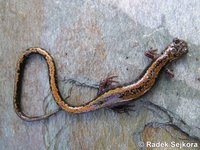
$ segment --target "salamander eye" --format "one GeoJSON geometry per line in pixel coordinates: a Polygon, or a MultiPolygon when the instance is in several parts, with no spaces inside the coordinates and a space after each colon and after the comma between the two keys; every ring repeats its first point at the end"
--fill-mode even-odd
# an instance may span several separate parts
{"type": "Polygon", "coordinates": [[[181,41],[177,38],[174,38],[173,41],[176,45],[177,44],[181,41]]]}

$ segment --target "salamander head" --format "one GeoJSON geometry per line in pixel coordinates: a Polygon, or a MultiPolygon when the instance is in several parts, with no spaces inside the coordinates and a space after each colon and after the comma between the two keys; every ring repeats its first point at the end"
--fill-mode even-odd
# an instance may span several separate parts
{"type": "Polygon", "coordinates": [[[186,42],[180,39],[176,38],[174,38],[171,44],[165,49],[164,53],[168,55],[169,56],[169,60],[171,61],[175,60],[188,53],[188,47],[186,42]]]}

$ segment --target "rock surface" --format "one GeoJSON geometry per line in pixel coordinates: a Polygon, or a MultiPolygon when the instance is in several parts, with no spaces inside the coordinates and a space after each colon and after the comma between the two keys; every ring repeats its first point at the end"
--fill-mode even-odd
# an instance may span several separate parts
{"type": "MultiPolygon", "coordinates": [[[[100,0],[72,1],[66,0],[46,1],[32,0],[28,1],[24,0],[0,0],[0,78],[0,145],[2,150],[18,150],[27,149],[31,150],[42,149],[69,149],[73,150],[82,149],[140,149],[141,143],[149,141],[158,141],[169,142],[173,141],[180,142],[186,140],[190,143],[199,143],[200,135],[200,80],[200,35],[200,2],[196,0],[190,1],[186,0],[180,1],[133,0],[100,0]],[[69,89],[73,86],[71,96],[67,101],[71,104],[79,105],[89,101],[97,93],[95,89],[79,87],[66,83],[64,79],[73,78],[88,84],[97,84],[101,78],[105,78],[109,74],[117,75],[119,83],[127,83],[134,80],[151,61],[144,56],[144,51],[152,47],[158,48],[159,52],[175,37],[179,37],[187,41],[189,45],[189,54],[171,65],[176,76],[170,80],[163,72],[155,87],[147,94],[134,103],[134,110],[129,115],[116,113],[111,110],[104,109],[82,114],[71,114],[61,111],[47,120],[36,122],[26,122],[17,117],[13,109],[13,91],[16,62],[22,51],[30,47],[42,47],[49,51],[55,60],[58,72],[59,86],[63,97],[67,97],[69,89]]],[[[32,115],[42,114],[57,109],[49,89],[48,76],[45,61],[38,56],[33,56],[28,60],[24,77],[23,96],[22,102],[25,111],[32,115]]],[[[171,146],[166,149],[175,149],[171,146]]],[[[190,147],[191,150],[196,148],[190,147]]]]}

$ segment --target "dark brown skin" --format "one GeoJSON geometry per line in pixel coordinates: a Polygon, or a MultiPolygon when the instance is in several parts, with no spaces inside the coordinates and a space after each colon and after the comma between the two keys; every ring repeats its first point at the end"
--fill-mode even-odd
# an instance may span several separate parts
{"type": "Polygon", "coordinates": [[[48,66],[49,76],[49,81],[52,94],[57,104],[64,110],[68,112],[74,113],[78,113],[87,112],[106,107],[106,108],[110,108],[114,106],[122,104],[125,102],[134,101],[143,95],[148,91],[149,91],[154,84],[162,68],[163,68],[169,63],[175,60],[188,53],[188,48],[186,42],[177,38],[175,38],[163,51],[160,55],[156,54],[154,50],[149,50],[145,55],[149,57],[153,60],[152,63],[145,73],[137,82],[124,86],[114,88],[102,93],[95,98],[89,102],[83,105],[79,106],[71,106],[65,102],[60,93],[57,85],[56,78],[56,70],[55,65],[53,59],[50,54],[43,49],[39,48],[29,48],[22,54],[17,63],[16,72],[15,84],[14,99],[14,107],[15,111],[20,118],[27,121],[32,121],[44,119],[50,116],[55,113],[55,112],[42,116],[29,116],[25,114],[22,110],[21,105],[21,91],[23,74],[24,70],[24,66],[26,63],[26,61],[31,54],[38,54],[42,56],[46,61],[48,66]]]}

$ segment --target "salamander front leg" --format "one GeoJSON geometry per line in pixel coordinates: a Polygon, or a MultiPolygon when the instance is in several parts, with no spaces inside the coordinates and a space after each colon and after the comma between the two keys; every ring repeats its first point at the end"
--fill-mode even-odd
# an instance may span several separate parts
{"type": "Polygon", "coordinates": [[[171,78],[175,77],[174,76],[173,70],[168,68],[165,68],[165,73],[171,78]]]}
{"type": "Polygon", "coordinates": [[[149,58],[153,59],[151,60],[156,60],[160,55],[156,53],[157,51],[157,49],[153,49],[152,47],[144,53],[146,57],[147,56],[149,58]]]}

